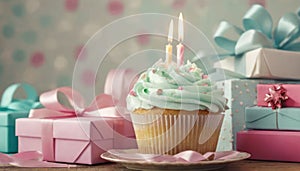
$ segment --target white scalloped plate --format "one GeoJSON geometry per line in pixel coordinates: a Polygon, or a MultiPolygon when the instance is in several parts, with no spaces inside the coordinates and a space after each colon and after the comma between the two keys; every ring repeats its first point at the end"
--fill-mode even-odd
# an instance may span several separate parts
{"type": "MultiPolygon", "coordinates": [[[[113,162],[119,163],[125,166],[126,168],[136,170],[148,170],[146,171],[155,170],[160,170],[164,171],[169,170],[186,170],[190,171],[195,170],[214,170],[222,168],[228,164],[234,162],[235,162],[246,159],[250,157],[250,153],[240,152],[235,157],[228,159],[221,160],[203,161],[193,163],[175,162],[158,162],[148,161],[141,159],[140,160],[136,159],[135,160],[123,158],[112,154],[108,152],[106,152],[101,155],[102,158],[107,160],[113,162]]],[[[121,150],[123,154],[137,153],[137,149],[127,149],[125,150],[121,150]]]]}

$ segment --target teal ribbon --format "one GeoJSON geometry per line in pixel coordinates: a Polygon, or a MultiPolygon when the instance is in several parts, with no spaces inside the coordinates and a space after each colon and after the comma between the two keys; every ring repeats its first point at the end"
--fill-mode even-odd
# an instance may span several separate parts
{"type": "Polygon", "coordinates": [[[14,84],[9,86],[3,93],[2,98],[0,104],[0,111],[28,111],[28,113],[31,109],[38,108],[42,107],[42,106],[38,100],[38,96],[36,91],[31,85],[23,83],[19,84],[14,84]],[[23,99],[14,99],[14,96],[19,88],[22,88],[26,94],[27,96],[27,98],[23,99]]]}
{"type": "Polygon", "coordinates": [[[218,46],[230,52],[224,56],[240,56],[249,51],[259,48],[272,48],[295,51],[300,51],[300,42],[295,41],[300,35],[300,19],[299,17],[300,13],[298,10],[297,14],[293,13],[288,13],[282,16],[279,21],[273,32],[273,21],[271,16],[267,10],[261,5],[255,4],[246,13],[243,18],[243,29],[231,24],[226,21],[222,21],[214,35],[214,40],[218,46]]]}

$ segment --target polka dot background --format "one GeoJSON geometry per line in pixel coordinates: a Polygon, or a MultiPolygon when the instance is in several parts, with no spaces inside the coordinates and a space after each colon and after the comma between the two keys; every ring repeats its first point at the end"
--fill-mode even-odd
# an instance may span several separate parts
{"type": "MultiPolygon", "coordinates": [[[[177,0],[155,1],[115,0],[91,0],[87,1],[81,0],[54,0],[50,1],[38,0],[28,0],[24,1],[16,0],[0,0],[0,93],[9,85],[15,82],[27,82],[32,84],[41,92],[59,86],[71,86],[72,80],[72,74],[75,62],[83,61],[87,59],[88,53],[83,47],[89,38],[97,31],[111,22],[122,17],[139,13],[163,13],[177,16],[179,12],[183,12],[185,18],[190,22],[202,30],[211,41],[213,33],[221,20],[225,19],[235,24],[240,25],[242,16],[252,4],[259,3],[267,8],[276,22],[285,12],[295,11],[300,5],[300,0],[291,0],[282,2],[281,0],[228,0],[224,1],[214,0],[177,0]]],[[[95,81],[98,91],[102,93],[105,76],[109,70],[117,66],[129,55],[144,48],[151,48],[164,49],[165,41],[159,41],[150,35],[141,35],[124,42],[119,47],[112,50],[105,62],[105,66],[96,72],[92,70],[84,71],[80,77],[83,84],[90,87],[95,81]]],[[[245,104],[239,102],[240,106],[245,104]]]]}
{"type": "Polygon", "coordinates": [[[11,25],[4,25],[2,28],[2,33],[4,37],[8,39],[12,37],[13,37],[15,30],[14,32],[14,27],[11,25]]]}

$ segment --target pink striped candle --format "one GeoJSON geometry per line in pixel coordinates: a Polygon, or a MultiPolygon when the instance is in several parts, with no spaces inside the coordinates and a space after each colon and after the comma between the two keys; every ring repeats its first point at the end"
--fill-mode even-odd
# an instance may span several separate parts
{"type": "Polygon", "coordinates": [[[183,65],[184,61],[184,47],[180,42],[177,46],[177,65],[178,67],[182,65],[183,65]]]}
{"type": "Polygon", "coordinates": [[[183,18],[182,13],[180,13],[178,27],[178,39],[180,43],[177,46],[177,65],[178,67],[184,64],[184,47],[182,43],[183,39],[183,18]]]}

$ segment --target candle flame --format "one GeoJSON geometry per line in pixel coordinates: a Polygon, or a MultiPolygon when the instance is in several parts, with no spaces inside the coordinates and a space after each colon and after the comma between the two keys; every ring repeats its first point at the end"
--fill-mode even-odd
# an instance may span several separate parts
{"type": "Polygon", "coordinates": [[[179,16],[178,29],[178,39],[181,43],[183,40],[183,32],[184,34],[183,25],[183,17],[181,12],[179,16]]]}
{"type": "Polygon", "coordinates": [[[172,19],[169,25],[169,29],[168,38],[168,42],[171,43],[172,43],[173,35],[173,21],[172,19]]]}

